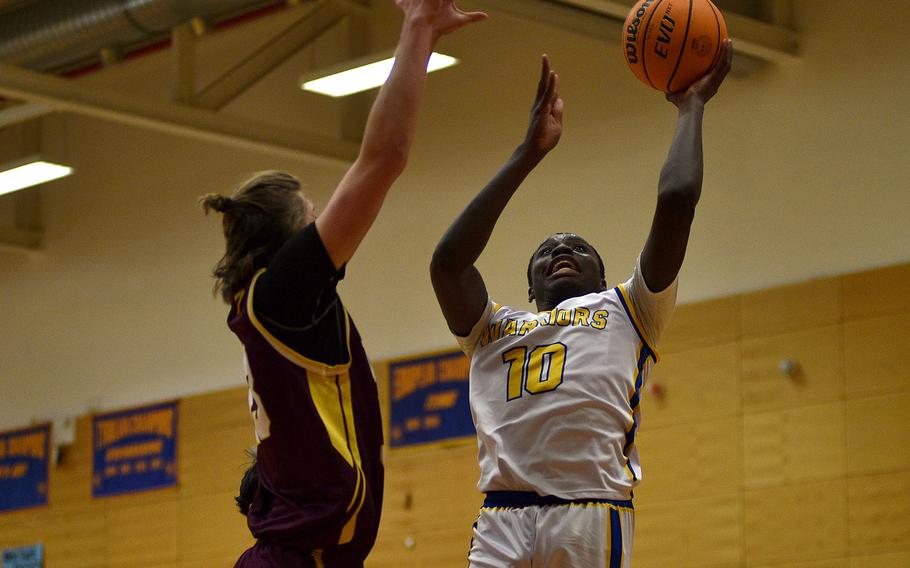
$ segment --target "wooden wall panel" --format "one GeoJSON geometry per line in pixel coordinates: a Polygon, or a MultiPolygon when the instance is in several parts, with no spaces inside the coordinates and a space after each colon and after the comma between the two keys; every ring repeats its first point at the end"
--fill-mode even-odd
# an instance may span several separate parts
{"type": "Polygon", "coordinates": [[[896,312],[910,312],[910,264],[890,267],[844,275],[843,280],[844,314],[847,319],[852,319],[886,314],[896,312]]]}
{"type": "Polygon", "coordinates": [[[636,521],[633,565],[637,568],[665,568],[671,566],[675,568],[722,568],[740,566],[743,558],[742,507],[740,493],[721,494],[710,492],[711,496],[636,506],[636,521]]]}
{"type": "Polygon", "coordinates": [[[249,425],[252,432],[252,424],[247,406],[248,402],[247,388],[243,386],[199,395],[182,399],[180,403],[180,429],[183,434],[194,434],[198,433],[209,437],[223,429],[230,429],[243,425],[249,425]]]}
{"type": "Polygon", "coordinates": [[[864,556],[856,556],[851,558],[849,568],[907,568],[910,564],[910,552],[904,552],[900,553],[896,553],[880,555],[864,556]]]}
{"type": "Polygon", "coordinates": [[[49,512],[48,507],[39,507],[30,509],[4,513],[0,517],[0,547],[15,547],[33,544],[44,538],[49,512]]]}
{"type": "Polygon", "coordinates": [[[889,316],[845,323],[845,366],[847,394],[851,396],[906,390],[910,390],[910,313],[889,316]]]}
{"type": "Polygon", "coordinates": [[[474,522],[478,514],[483,497],[476,489],[478,474],[476,443],[470,442],[451,447],[431,449],[404,449],[389,452],[386,461],[386,478],[383,517],[376,545],[367,563],[367,568],[440,566],[464,567],[474,522]],[[412,538],[416,544],[413,549],[404,548],[406,538],[412,538]]]}
{"type": "Polygon", "coordinates": [[[744,412],[748,412],[838,400],[843,397],[842,330],[841,325],[834,325],[742,341],[742,395],[744,412]],[[797,372],[793,377],[782,374],[778,365],[785,359],[794,359],[798,364],[797,372]]]}
{"type": "Polygon", "coordinates": [[[910,470],[899,473],[884,475],[856,477],[849,480],[850,547],[854,554],[867,554],[898,551],[910,551],[910,470]]]}
{"type": "Polygon", "coordinates": [[[187,398],[181,402],[180,442],[178,448],[179,483],[181,496],[190,498],[205,495],[231,493],[236,494],[241,479],[251,461],[245,451],[256,445],[252,422],[247,408],[247,388],[241,387],[187,398]]]}
{"type": "Polygon", "coordinates": [[[383,511],[383,523],[397,530],[440,529],[471,525],[475,520],[483,498],[476,488],[479,472],[476,460],[476,447],[472,444],[450,448],[419,450],[403,450],[391,453],[386,463],[385,505],[383,511]]]}
{"type": "Polygon", "coordinates": [[[742,295],[742,335],[746,337],[760,335],[778,334],[786,331],[816,327],[837,323],[842,320],[842,299],[840,278],[826,278],[742,295]]]}
{"type": "Polygon", "coordinates": [[[245,549],[253,545],[255,541],[246,525],[246,519],[239,512],[234,501],[235,492],[221,494],[216,494],[180,499],[178,517],[179,524],[178,543],[181,565],[188,565],[216,565],[215,558],[230,559],[217,565],[231,566],[245,549]]]}
{"type": "Polygon", "coordinates": [[[470,524],[465,527],[455,527],[446,529],[403,531],[387,530],[384,526],[380,530],[379,540],[383,541],[383,546],[376,546],[365,564],[365,568],[464,568],[467,564],[467,558],[471,543],[472,529],[470,524]],[[406,541],[410,541],[411,547],[406,546],[406,541]]]}
{"type": "Polygon", "coordinates": [[[749,568],[850,568],[849,561],[847,558],[837,558],[835,559],[810,561],[806,561],[793,563],[756,564],[748,564],[749,568]]]}
{"type": "Polygon", "coordinates": [[[846,470],[845,429],[845,413],[844,402],[822,405],[801,407],[779,411],[744,415],[743,437],[744,453],[744,483],[747,488],[763,487],[788,484],[816,479],[828,479],[845,476],[846,470]]]}
{"type": "Polygon", "coordinates": [[[237,492],[242,477],[252,460],[246,453],[248,449],[255,446],[255,438],[251,422],[228,429],[205,432],[187,432],[182,435],[178,452],[179,480],[181,496],[194,497],[216,493],[237,492]]]}
{"type": "Polygon", "coordinates": [[[847,495],[846,480],[840,479],[772,488],[746,490],[744,497],[744,516],[746,557],[749,564],[762,563],[804,561],[846,556],[848,531],[847,520],[847,495]]]}
{"type": "Polygon", "coordinates": [[[659,351],[663,353],[734,342],[740,338],[740,297],[731,297],[681,305],[677,307],[674,314],[657,347],[659,351]]]}
{"type": "Polygon", "coordinates": [[[58,505],[51,508],[45,524],[41,528],[43,541],[45,545],[46,563],[48,567],[77,568],[87,568],[98,566],[100,561],[105,558],[106,551],[105,532],[106,527],[103,503],[98,502],[88,504],[58,505]]]}
{"type": "Polygon", "coordinates": [[[695,495],[703,495],[709,487],[712,493],[735,492],[742,485],[741,452],[741,423],[736,417],[699,423],[660,428],[649,428],[641,430],[638,443],[642,469],[642,482],[636,493],[637,502],[647,503],[690,498],[695,495]]]}
{"type": "Polygon", "coordinates": [[[177,494],[175,490],[165,489],[139,495],[105,498],[105,559],[109,567],[140,567],[170,565],[176,565],[178,556],[177,519],[177,494]]]}
{"type": "Polygon", "coordinates": [[[910,392],[894,395],[847,401],[846,408],[848,474],[859,475],[910,469],[910,392]]]}
{"type": "Polygon", "coordinates": [[[653,397],[646,389],[643,399],[643,424],[648,428],[682,424],[738,415],[740,408],[740,344],[733,343],[664,354],[649,378],[649,385],[661,385],[667,395],[662,398],[653,397]]]}

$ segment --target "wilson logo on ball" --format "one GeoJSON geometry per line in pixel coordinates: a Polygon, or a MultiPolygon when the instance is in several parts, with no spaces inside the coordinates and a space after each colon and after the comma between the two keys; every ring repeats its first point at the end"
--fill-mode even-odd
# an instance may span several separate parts
{"type": "Polygon", "coordinates": [[[705,74],[718,60],[722,43],[728,36],[723,16],[710,0],[640,0],[630,11],[625,21],[623,42],[625,59],[630,68],[639,80],[651,87],[664,92],[677,92],[683,90],[705,74]]]}

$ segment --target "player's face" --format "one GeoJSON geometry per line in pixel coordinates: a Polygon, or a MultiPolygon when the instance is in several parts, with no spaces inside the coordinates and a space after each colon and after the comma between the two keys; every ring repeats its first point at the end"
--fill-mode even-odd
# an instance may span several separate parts
{"type": "Polygon", "coordinates": [[[605,289],[605,284],[600,275],[600,264],[594,248],[581,237],[571,233],[560,233],[550,237],[538,248],[531,260],[531,295],[537,302],[539,308],[548,309],[566,299],[605,289]]]}

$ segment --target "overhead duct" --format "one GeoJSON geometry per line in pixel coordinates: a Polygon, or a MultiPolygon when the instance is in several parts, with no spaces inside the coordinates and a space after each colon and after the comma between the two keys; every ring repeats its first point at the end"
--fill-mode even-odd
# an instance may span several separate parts
{"type": "Polygon", "coordinates": [[[60,71],[97,58],[99,51],[104,48],[124,49],[148,44],[166,37],[175,26],[197,17],[208,21],[234,15],[278,2],[262,0],[65,0],[38,0],[0,14],[0,61],[39,71],[60,71]]]}

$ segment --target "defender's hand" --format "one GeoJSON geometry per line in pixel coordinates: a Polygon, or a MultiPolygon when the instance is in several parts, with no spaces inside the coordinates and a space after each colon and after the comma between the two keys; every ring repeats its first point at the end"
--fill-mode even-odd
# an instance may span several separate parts
{"type": "Polygon", "coordinates": [[[684,91],[666,94],[666,99],[678,107],[691,100],[696,100],[705,105],[716,93],[730,69],[733,55],[732,40],[725,39],[721,48],[722,52],[718,61],[710,71],[691,85],[684,91]]]}
{"type": "Polygon", "coordinates": [[[524,144],[524,149],[537,159],[541,159],[558,144],[562,134],[564,102],[559,95],[559,78],[555,71],[551,70],[548,56],[544,55],[542,59],[542,69],[537,91],[537,95],[532,109],[529,126],[524,144]]]}
{"type": "Polygon", "coordinates": [[[455,5],[454,0],[395,0],[396,5],[403,11],[408,19],[428,25],[432,29],[435,40],[471,23],[481,21],[487,18],[487,14],[483,12],[464,12],[455,5]]]}

